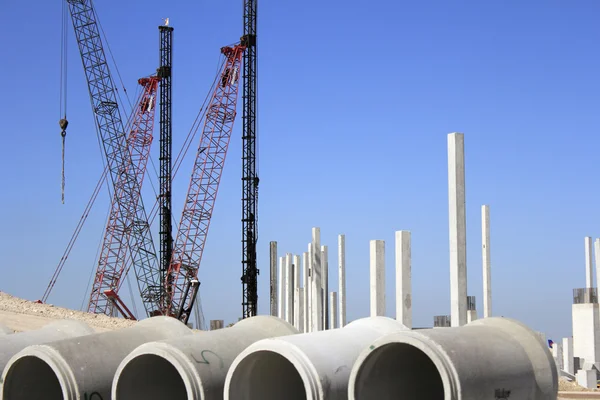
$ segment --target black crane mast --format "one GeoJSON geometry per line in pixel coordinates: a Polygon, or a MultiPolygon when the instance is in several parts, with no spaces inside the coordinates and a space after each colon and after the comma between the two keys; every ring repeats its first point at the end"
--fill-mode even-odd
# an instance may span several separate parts
{"type": "MultiPolygon", "coordinates": [[[[171,192],[172,172],[172,79],[172,61],[173,27],[168,26],[168,19],[164,25],[159,27],[159,59],[160,65],[156,74],[161,78],[160,85],[160,172],[159,180],[160,184],[159,202],[160,218],[160,282],[165,282],[172,256],[173,248],[172,225],[172,196],[171,192]]],[[[162,306],[166,305],[166,296],[163,283],[161,292],[162,306]]]]}
{"type": "Polygon", "coordinates": [[[244,34],[241,39],[241,44],[247,47],[243,57],[243,104],[242,163],[243,167],[242,176],[242,267],[243,273],[241,278],[243,290],[242,304],[243,308],[243,319],[257,314],[257,302],[258,298],[257,279],[259,273],[256,254],[258,209],[258,190],[259,180],[257,172],[257,151],[256,146],[257,132],[256,128],[257,90],[257,0],[245,0],[243,20],[244,26],[244,34]]]}

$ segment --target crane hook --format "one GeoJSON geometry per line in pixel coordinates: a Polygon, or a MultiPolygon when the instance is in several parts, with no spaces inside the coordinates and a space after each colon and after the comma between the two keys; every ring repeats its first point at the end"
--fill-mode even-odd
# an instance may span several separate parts
{"type": "Polygon", "coordinates": [[[61,129],[61,136],[64,137],[66,136],[66,129],[68,125],[68,120],[65,118],[63,118],[59,120],[59,125],[61,129]]]}
{"type": "Polygon", "coordinates": [[[62,145],[62,173],[61,196],[62,202],[64,205],[64,200],[65,178],[65,147],[66,129],[68,125],[68,122],[66,118],[63,118],[59,120],[59,125],[61,129],[62,145]]]}

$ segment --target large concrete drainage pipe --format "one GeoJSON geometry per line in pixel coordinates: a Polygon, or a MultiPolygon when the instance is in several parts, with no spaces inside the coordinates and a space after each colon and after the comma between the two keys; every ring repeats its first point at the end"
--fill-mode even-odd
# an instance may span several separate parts
{"type": "Polygon", "coordinates": [[[296,334],[298,332],[293,326],[281,319],[270,316],[257,316],[242,320],[231,327],[171,340],[147,343],[138,347],[124,359],[117,370],[113,381],[112,392],[112,399],[134,399],[157,400],[161,399],[182,400],[211,400],[223,398],[223,388],[227,372],[234,359],[246,348],[253,343],[266,338],[296,334]]]}
{"type": "Polygon", "coordinates": [[[347,398],[351,400],[388,400],[400,398],[404,400],[471,400],[494,399],[525,400],[555,400],[557,396],[557,371],[549,353],[535,333],[519,322],[504,318],[486,318],[458,328],[428,329],[387,335],[376,340],[364,349],[356,361],[350,375],[347,398]]]}
{"type": "Polygon", "coordinates": [[[347,388],[350,371],[357,357],[364,347],[382,335],[407,329],[404,325],[392,319],[384,317],[372,317],[354,321],[342,328],[262,340],[251,345],[236,358],[230,368],[225,382],[224,400],[324,400],[347,399],[347,388]]]}
{"type": "Polygon", "coordinates": [[[38,345],[28,346],[11,358],[4,370],[2,376],[3,381],[2,400],[26,400],[38,398],[49,400],[110,399],[111,384],[119,363],[135,348],[146,342],[188,335],[192,335],[192,331],[175,318],[160,316],[141,321],[131,327],[114,331],[100,333],[38,345]]]}

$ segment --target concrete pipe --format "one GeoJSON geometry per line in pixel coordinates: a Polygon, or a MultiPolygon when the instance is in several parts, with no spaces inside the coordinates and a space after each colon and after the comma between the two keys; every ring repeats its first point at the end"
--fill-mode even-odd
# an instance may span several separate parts
{"type": "Polygon", "coordinates": [[[110,399],[111,384],[116,370],[120,363],[130,352],[143,343],[192,334],[191,330],[184,324],[175,318],[160,316],[143,320],[128,328],[70,339],[39,345],[29,346],[11,358],[1,375],[4,382],[3,391],[3,400],[21,400],[41,398],[48,400],[110,399]]]}
{"type": "Polygon", "coordinates": [[[147,343],[137,348],[125,358],[118,368],[113,381],[112,399],[134,399],[157,400],[161,399],[184,400],[188,399],[209,400],[223,399],[223,387],[228,369],[235,357],[251,344],[259,340],[271,337],[298,334],[297,329],[283,320],[272,316],[258,316],[242,320],[231,327],[202,333],[172,340],[147,343]]]}
{"type": "Polygon", "coordinates": [[[30,345],[45,343],[59,340],[93,334],[94,330],[83,322],[74,320],[60,320],[48,324],[39,329],[29,331],[14,333],[7,336],[3,336],[0,342],[0,371],[2,371],[11,358],[13,356],[30,345]]]}
{"type": "Polygon", "coordinates": [[[236,358],[230,368],[225,382],[224,399],[239,400],[324,400],[347,399],[347,388],[350,371],[356,358],[368,343],[385,334],[407,329],[404,325],[392,319],[384,317],[372,317],[354,321],[342,328],[271,339],[262,340],[251,345],[236,358]]]}
{"type": "Polygon", "coordinates": [[[558,382],[557,371],[550,353],[535,333],[519,322],[505,318],[488,318],[475,321],[463,327],[421,330],[387,335],[370,343],[359,356],[351,372],[348,390],[348,400],[388,400],[400,398],[404,400],[426,399],[465,400],[499,399],[522,400],[553,400],[557,398],[558,382]]]}
{"type": "Polygon", "coordinates": [[[3,335],[12,334],[14,331],[8,327],[2,324],[0,324],[0,335],[3,335]]]}

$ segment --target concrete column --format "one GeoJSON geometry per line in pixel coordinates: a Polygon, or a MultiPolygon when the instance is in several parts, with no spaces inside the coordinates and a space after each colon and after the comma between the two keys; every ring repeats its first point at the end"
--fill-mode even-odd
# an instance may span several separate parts
{"type": "Polygon", "coordinates": [[[279,264],[278,295],[278,300],[277,304],[278,310],[278,317],[285,320],[285,281],[286,277],[285,270],[285,257],[279,257],[279,264]]]}
{"type": "Polygon", "coordinates": [[[346,288],[345,253],[345,234],[338,235],[338,272],[339,288],[338,286],[339,294],[339,310],[338,324],[340,328],[344,327],[346,324],[346,288]]]}
{"type": "MultiPolygon", "coordinates": [[[[294,310],[294,326],[301,334],[304,330],[304,312],[303,307],[299,307],[294,310]]],[[[294,298],[296,303],[301,304],[304,300],[304,288],[295,288],[295,294],[294,298]]]]}
{"type": "Polygon", "coordinates": [[[294,318],[294,326],[301,332],[301,315],[302,301],[299,297],[300,281],[301,271],[300,256],[294,254],[293,258],[294,280],[293,284],[294,292],[293,314],[294,318]]]}
{"type": "MultiPolygon", "coordinates": [[[[594,243],[595,258],[596,268],[596,286],[598,291],[600,291],[600,239],[596,239],[594,243]]],[[[600,293],[597,294],[600,295],[600,293]]]]}
{"type": "Polygon", "coordinates": [[[381,316],[385,316],[385,242],[382,240],[371,240],[370,243],[370,317],[381,316]]]}
{"type": "Polygon", "coordinates": [[[313,281],[311,297],[312,296],[311,302],[312,304],[312,331],[319,331],[323,330],[323,322],[322,318],[323,312],[323,302],[322,281],[320,233],[320,228],[314,227],[312,230],[312,244],[311,248],[312,256],[312,263],[313,281]]]}
{"type": "Polygon", "coordinates": [[[582,369],[588,369],[590,364],[595,365],[600,362],[600,336],[596,333],[600,331],[599,308],[599,303],[584,303],[580,304],[572,304],[573,349],[573,356],[581,358],[580,364],[582,369]]]}
{"type": "Polygon", "coordinates": [[[562,366],[563,354],[562,347],[562,343],[558,342],[554,342],[552,348],[552,354],[557,367],[557,370],[560,371],[563,369],[562,366]]]}
{"type": "Polygon", "coordinates": [[[286,280],[285,301],[285,320],[289,323],[293,325],[294,323],[293,313],[294,299],[294,282],[293,284],[294,274],[292,260],[292,254],[287,252],[285,259],[286,280]]]}
{"type": "Polygon", "coordinates": [[[308,246],[308,288],[308,317],[307,315],[308,323],[306,330],[308,332],[312,332],[312,326],[313,304],[313,288],[314,274],[312,264],[312,243],[309,243],[308,246]]]}
{"type": "Polygon", "coordinates": [[[492,316],[492,304],[491,273],[491,264],[490,241],[490,210],[488,205],[483,205],[481,209],[482,219],[482,242],[483,288],[483,317],[487,318],[492,316]]]}
{"type": "Polygon", "coordinates": [[[396,231],[395,237],[396,285],[396,319],[409,329],[412,329],[412,304],[411,281],[411,233],[408,231],[396,231]]]}
{"type": "Polygon", "coordinates": [[[273,316],[278,316],[277,295],[278,288],[277,285],[277,241],[271,241],[270,244],[270,314],[273,316]]]}
{"type": "Polygon", "coordinates": [[[468,310],[467,313],[467,323],[470,323],[478,319],[477,312],[477,310],[468,310]]]}
{"type": "Polygon", "coordinates": [[[328,272],[328,246],[324,245],[321,248],[321,255],[322,277],[323,303],[323,329],[329,329],[329,309],[328,272]]]}
{"type": "Polygon", "coordinates": [[[303,328],[302,332],[304,333],[308,332],[309,309],[309,305],[310,285],[308,271],[309,273],[309,263],[308,252],[304,252],[303,255],[303,295],[302,302],[303,328]]]}
{"type": "Polygon", "coordinates": [[[585,254],[586,276],[586,288],[593,288],[593,271],[592,248],[592,237],[585,237],[585,254]]]}
{"type": "Polygon", "coordinates": [[[563,344],[563,370],[571,374],[575,374],[574,368],[573,345],[573,337],[567,338],[562,338],[563,344]]]}
{"type": "Polygon", "coordinates": [[[338,312],[337,307],[338,301],[337,297],[337,292],[331,292],[330,295],[330,303],[329,301],[330,306],[329,329],[334,329],[339,328],[338,322],[337,320],[338,312]]]}
{"type": "Polygon", "coordinates": [[[467,295],[466,243],[466,222],[464,144],[464,135],[460,133],[450,133],[448,138],[449,216],[450,258],[451,309],[451,326],[456,327],[465,325],[467,321],[467,307],[466,303],[467,295]]]}

